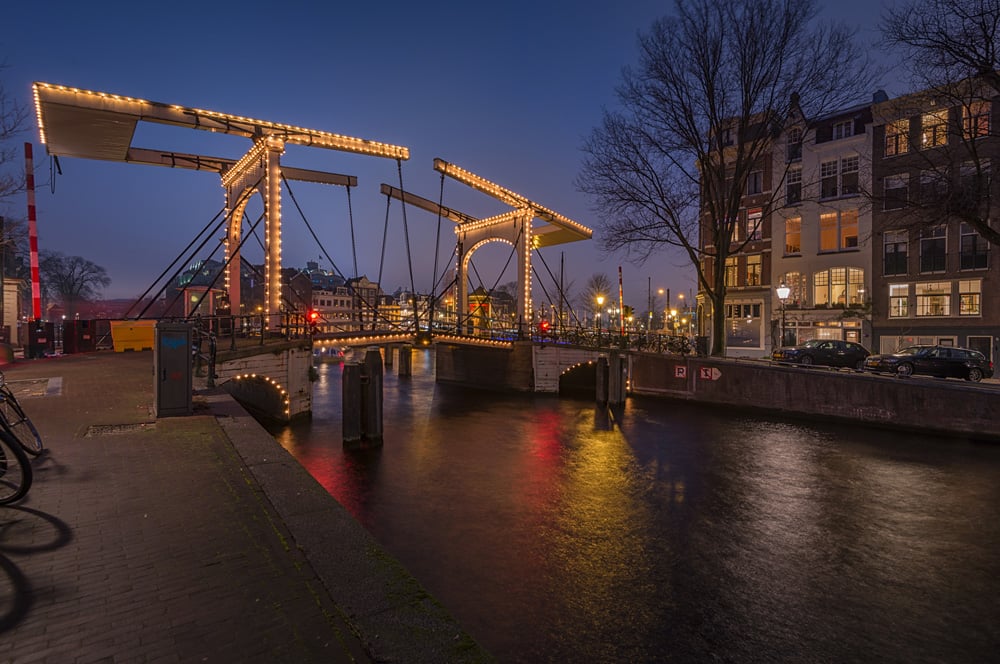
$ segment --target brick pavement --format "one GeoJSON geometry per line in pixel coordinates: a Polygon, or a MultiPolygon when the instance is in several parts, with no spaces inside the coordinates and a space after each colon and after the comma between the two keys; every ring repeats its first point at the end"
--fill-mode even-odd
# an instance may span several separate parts
{"type": "Polygon", "coordinates": [[[153,419],[152,354],[148,353],[96,353],[18,362],[2,368],[43,437],[49,452],[34,462],[35,481],[27,497],[16,506],[0,507],[0,660],[13,662],[249,662],[486,661],[490,659],[460,628],[276,442],[227,396],[218,391],[196,395],[194,416],[153,419]]]}

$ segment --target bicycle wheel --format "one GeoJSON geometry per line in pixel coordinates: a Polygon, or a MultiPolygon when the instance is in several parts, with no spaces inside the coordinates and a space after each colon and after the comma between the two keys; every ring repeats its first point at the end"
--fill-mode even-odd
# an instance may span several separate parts
{"type": "Polygon", "coordinates": [[[30,460],[19,444],[5,431],[0,431],[0,505],[12,503],[24,497],[31,486],[33,475],[30,460]]]}
{"type": "Polygon", "coordinates": [[[41,437],[33,423],[25,413],[8,387],[4,385],[0,390],[0,423],[17,441],[26,452],[33,456],[39,455],[44,449],[41,437]]]}

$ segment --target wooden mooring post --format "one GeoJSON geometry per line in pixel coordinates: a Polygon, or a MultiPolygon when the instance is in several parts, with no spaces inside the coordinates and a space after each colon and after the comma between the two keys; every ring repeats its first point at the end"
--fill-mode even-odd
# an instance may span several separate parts
{"type": "Polygon", "coordinates": [[[342,420],[343,442],[346,447],[366,447],[382,445],[383,439],[383,368],[381,350],[377,347],[371,347],[367,349],[363,363],[345,362],[342,383],[342,420]]]}
{"type": "Polygon", "coordinates": [[[398,376],[403,377],[410,377],[412,374],[412,354],[413,346],[410,344],[404,344],[399,347],[399,354],[398,358],[399,362],[398,371],[398,376]]]}

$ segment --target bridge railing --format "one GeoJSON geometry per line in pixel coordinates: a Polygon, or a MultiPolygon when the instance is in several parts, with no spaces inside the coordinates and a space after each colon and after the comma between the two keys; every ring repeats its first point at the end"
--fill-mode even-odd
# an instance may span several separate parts
{"type": "Polygon", "coordinates": [[[642,332],[622,334],[618,331],[596,330],[589,328],[579,328],[532,335],[532,341],[543,343],[562,343],[600,349],[609,349],[632,350],[647,352],[668,354],[689,354],[695,351],[689,338],[685,336],[642,332]]]}

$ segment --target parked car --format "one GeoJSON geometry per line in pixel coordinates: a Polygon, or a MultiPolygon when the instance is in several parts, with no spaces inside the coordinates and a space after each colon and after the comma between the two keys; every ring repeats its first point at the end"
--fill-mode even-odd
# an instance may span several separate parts
{"type": "Polygon", "coordinates": [[[835,340],[812,339],[800,345],[778,348],[772,352],[772,360],[779,362],[796,363],[806,365],[818,365],[853,368],[859,371],[863,368],[865,359],[869,356],[870,352],[858,343],[835,340]]]}
{"type": "Polygon", "coordinates": [[[915,374],[921,374],[944,378],[951,377],[977,382],[983,379],[992,377],[994,372],[993,364],[979,351],[964,348],[933,345],[915,345],[900,350],[895,353],[872,355],[866,359],[864,367],[867,371],[893,373],[899,376],[909,376],[915,374]]]}

